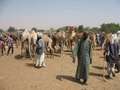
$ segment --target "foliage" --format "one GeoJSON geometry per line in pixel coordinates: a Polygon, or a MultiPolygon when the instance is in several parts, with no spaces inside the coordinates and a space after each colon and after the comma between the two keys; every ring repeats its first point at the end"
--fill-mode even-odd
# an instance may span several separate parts
{"type": "Polygon", "coordinates": [[[79,25],[77,31],[77,32],[81,32],[84,31],[84,26],[83,25],[79,25]]]}
{"type": "MultiPolygon", "coordinates": [[[[95,27],[91,27],[93,28],[87,27],[82,26],[84,25],[79,25],[76,30],[77,30],[77,32],[87,31],[92,32],[101,32],[110,33],[110,32],[114,33],[118,31],[119,29],[120,31],[120,24],[112,23],[105,23],[107,24],[103,23],[100,27],[101,28],[95,27]]],[[[61,31],[65,31],[66,32],[67,31],[69,26],[64,26],[57,29],[51,28],[47,31],[50,32],[53,33],[51,32],[61,31]]],[[[8,32],[16,32],[16,29],[15,28],[10,26],[8,29],[8,32]]],[[[40,30],[34,27],[30,30],[40,31],[40,30]]],[[[0,28],[0,32],[3,32],[5,30],[1,29],[0,28]]]]}
{"type": "Polygon", "coordinates": [[[108,33],[112,32],[113,33],[118,32],[116,31],[120,30],[120,25],[118,24],[113,23],[109,23],[107,24],[102,24],[100,30],[101,31],[108,33]]]}
{"type": "Polygon", "coordinates": [[[2,29],[0,29],[0,33],[4,32],[4,30],[2,29]]]}
{"type": "Polygon", "coordinates": [[[62,27],[57,29],[57,31],[67,31],[68,30],[68,26],[64,26],[62,27]]]}
{"type": "Polygon", "coordinates": [[[15,28],[10,26],[7,31],[10,32],[16,32],[16,29],[15,28]]]}

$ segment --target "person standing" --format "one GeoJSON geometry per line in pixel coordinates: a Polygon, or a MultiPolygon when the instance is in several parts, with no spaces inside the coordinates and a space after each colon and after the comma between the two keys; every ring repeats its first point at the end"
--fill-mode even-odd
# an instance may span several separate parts
{"type": "Polygon", "coordinates": [[[102,49],[104,41],[105,41],[105,34],[106,33],[102,32],[100,34],[100,45],[101,49],[102,49]]]}
{"type": "Polygon", "coordinates": [[[97,46],[100,46],[100,34],[98,32],[96,35],[96,40],[97,46]]]}
{"type": "Polygon", "coordinates": [[[89,68],[90,60],[92,60],[91,54],[92,56],[91,52],[92,48],[91,50],[91,43],[88,36],[89,36],[87,32],[83,32],[83,35],[78,44],[78,49],[77,53],[78,63],[76,72],[76,76],[75,77],[77,81],[80,81],[80,83],[88,85],[87,84],[89,71],[89,68]],[[83,81],[84,82],[81,82],[81,78],[83,81]]]}
{"type": "Polygon", "coordinates": [[[3,42],[2,38],[0,38],[0,47],[1,55],[3,55],[4,47],[4,40],[3,42]]]}
{"type": "Polygon", "coordinates": [[[41,66],[46,67],[45,60],[45,46],[42,36],[43,36],[42,33],[39,33],[38,36],[36,43],[36,57],[37,57],[35,66],[38,68],[39,67],[43,67],[41,66]]]}
{"type": "Polygon", "coordinates": [[[14,43],[12,36],[13,35],[8,36],[7,42],[8,46],[7,56],[8,55],[9,55],[10,50],[13,55],[14,52],[13,42],[14,43]]]}
{"type": "Polygon", "coordinates": [[[120,31],[118,31],[117,34],[117,40],[119,47],[119,59],[115,65],[115,67],[117,70],[116,74],[117,73],[119,73],[120,71],[120,31]]]}
{"type": "Polygon", "coordinates": [[[107,63],[107,67],[108,79],[112,79],[112,76],[115,77],[115,65],[119,59],[119,46],[116,39],[114,39],[114,36],[113,38],[111,34],[110,40],[107,41],[105,47],[105,54],[107,63]]]}

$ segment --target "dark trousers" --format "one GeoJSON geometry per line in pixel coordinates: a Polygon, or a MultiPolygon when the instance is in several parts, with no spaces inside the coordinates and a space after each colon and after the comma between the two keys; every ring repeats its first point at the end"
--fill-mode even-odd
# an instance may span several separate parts
{"type": "Polygon", "coordinates": [[[117,72],[120,72],[120,61],[119,61],[115,64],[115,68],[117,69],[117,72]]]}
{"type": "Polygon", "coordinates": [[[13,55],[14,49],[13,47],[12,47],[8,47],[7,55],[9,55],[10,50],[13,55]]]}
{"type": "Polygon", "coordinates": [[[1,48],[1,54],[3,55],[4,50],[5,49],[1,48]]]}

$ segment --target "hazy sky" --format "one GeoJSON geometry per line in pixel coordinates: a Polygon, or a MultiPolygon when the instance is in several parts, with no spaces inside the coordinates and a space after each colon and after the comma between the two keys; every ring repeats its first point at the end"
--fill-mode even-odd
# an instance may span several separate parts
{"type": "Polygon", "coordinates": [[[82,24],[86,26],[98,26],[103,23],[112,22],[120,23],[120,0],[0,0],[0,28],[2,28],[6,29],[10,26],[14,26],[18,28],[29,28],[33,27],[33,26],[38,28],[47,29],[52,27],[55,28],[68,25],[80,25],[82,24]]]}

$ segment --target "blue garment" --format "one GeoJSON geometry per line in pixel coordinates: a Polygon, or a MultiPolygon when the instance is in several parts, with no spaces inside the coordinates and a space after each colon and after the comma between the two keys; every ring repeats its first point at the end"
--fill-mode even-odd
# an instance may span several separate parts
{"type": "Polygon", "coordinates": [[[101,48],[103,44],[105,39],[104,35],[101,33],[99,37],[100,41],[99,39],[100,43],[101,48]]]}
{"type": "Polygon", "coordinates": [[[109,42],[106,50],[107,54],[106,58],[107,62],[112,63],[116,63],[118,61],[119,57],[119,47],[118,43],[113,43],[113,44],[109,42]]]}
{"type": "Polygon", "coordinates": [[[44,53],[45,47],[44,41],[41,39],[37,41],[36,42],[36,46],[37,44],[36,48],[36,52],[38,55],[42,55],[44,53]]]}

